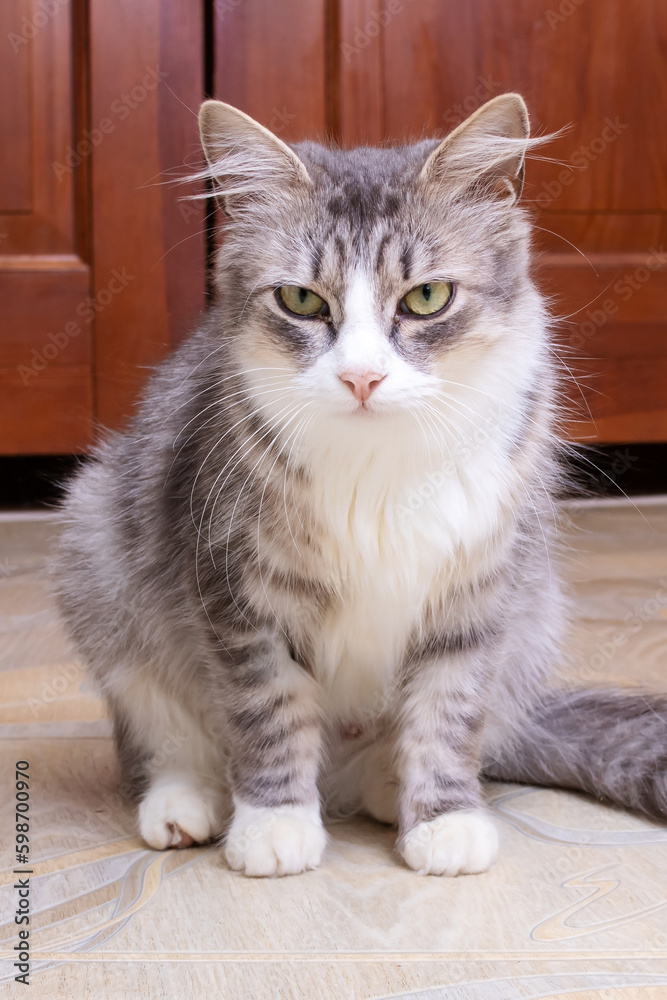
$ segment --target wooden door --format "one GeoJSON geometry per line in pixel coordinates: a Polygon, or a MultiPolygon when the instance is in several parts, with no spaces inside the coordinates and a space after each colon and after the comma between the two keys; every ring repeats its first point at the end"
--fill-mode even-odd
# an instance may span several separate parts
{"type": "Polygon", "coordinates": [[[119,427],[127,420],[150,369],[192,326],[205,306],[205,229],[202,203],[180,201],[184,189],[167,182],[201,162],[195,117],[204,91],[203,8],[183,0],[4,0],[0,7],[0,92],[1,161],[0,166],[0,454],[78,453],[89,450],[100,426],[119,427]]]}
{"type": "Polygon", "coordinates": [[[0,36],[3,51],[0,60],[0,126],[2,133],[0,168],[0,453],[79,451],[90,443],[93,412],[92,357],[93,328],[84,315],[92,281],[89,259],[89,209],[86,196],[88,161],[76,153],[77,142],[85,143],[86,91],[80,84],[86,76],[83,20],[62,0],[34,4],[26,0],[5,0],[0,6],[0,36]]]}
{"type": "Polygon", "coordinates": [[[663,0],[556,0],[551,4],[538,0],[389,0],[379,5],[373,0],[270,4],[264,0],[220,0],[223,17],[216,24],[216,96],[239,106],[290,141],[309,135],[332,137],[347,146],[445,134],[488,99],[504,91],[519,90],[527,100],[535,133],[567,131],[528,166],[524,200],[533,211],[538,239],[540,283],[551,297],[559,323],[558,350],[572,405],[568,434],[589,442],[667,441],[667,131],[663,125],[667,106],[667,6],[663,0]]]}
{"type": "Polygon", "coordinates": [[[152,366],[192,328],[205,303],[207,234],[202,204],[179,201],[182,190],[165,182],[201,161],[196,130],[196,108],[207,93],[238,105],[289,142],[312,136],[349,145],[445,133],[488,98],[510,89],[525,94],[536,132],[570,129],[529,165],[525,199],[534,213],[539,241],[539,279],[553,298],[563,363],[577,411],[567,427],[579,439],[613,442],[667,440],[667,233],[667,134],[665,130],[667,10],[663,0],[511,0],[264,0],[115,0],[6,0],[0,7],[0,39],[8,39],[0,66],[3,134],[0,197],[0,454],[88,451],[99,426],[122,427],[152,366]]]}
{"type": "Polygon", "coordinates": [[[90,0],[91,121],[98,124],[109,118],[114,128],[94,154],[91,167],[92,234],[95,289],[107,301],[97,313],[95,340],[95,417],[102,426],[118,428],[126,422],[151,368],[191,330],[205,307],[206,239],[203,203],[182,200],[197,189],[172,182],[203,164],[197,129],[197,114],[204,92],[204,8],[187,0],[90,0]],[[108,291],[116,275],[121,275],[122,291],[111,298],[108,291]]]}
{"type": "Polygon", "coordinates": [[[535,133],[547,133],[567,127],[562,137],[545,148],[544,155],[556,161],[534,159],[528,166],[524,200],[532,207],[541,249],[540,281],[554,299],[554,315],[564,318],[558,336],[565,377],[579,380],[569,388],[575,410],[568,428],[579,439],[614,442],[667,440],[667,131],[664,120],[667,109],[667,6],[663,0],[559,0],[550,5],[537,0],[445,0],[422,0],[403,4],[381,33],[384,134],[393,138],[450,128],[487,98],[511,89],[521,92],[527,100],[535,133]]]}

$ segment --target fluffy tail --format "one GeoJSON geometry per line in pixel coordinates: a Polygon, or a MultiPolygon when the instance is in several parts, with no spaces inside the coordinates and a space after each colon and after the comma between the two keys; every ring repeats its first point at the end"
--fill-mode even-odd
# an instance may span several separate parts
{"type": "Polygon", "coordinates": [[[657,696],[610,689],[581,691],[569,690],[552,692],[544,703],[530,715],[512,741],[485,762],[484,774],[494,779],[568,788],[584,791],[597,798],[632,809],[653,817],[667,818],[667,696],[657,696]]]}

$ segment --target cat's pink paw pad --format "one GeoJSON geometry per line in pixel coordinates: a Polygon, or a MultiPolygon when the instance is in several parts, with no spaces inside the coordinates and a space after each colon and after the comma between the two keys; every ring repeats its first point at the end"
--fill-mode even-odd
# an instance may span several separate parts
{"type": "Polygon", "coordinates": [[[216,822],[215,798],[211,792],[181,783],[163,783],[150,787],[139,808],[139,833],[149,846],[159,850],[189,847],[196,843],[204,843],[220,832],[216,822]]]}
{"type": "Polygon", "coordinates": [[[192,846],[195,842],[191,836],[182,830],[178,824],[169,822],[167,825],[170,836],[169,847],[182,848],[186,848],[192,846]]]}

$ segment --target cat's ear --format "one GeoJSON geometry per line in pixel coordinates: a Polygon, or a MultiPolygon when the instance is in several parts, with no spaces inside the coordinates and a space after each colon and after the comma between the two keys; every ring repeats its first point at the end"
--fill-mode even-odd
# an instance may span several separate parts
{"type": "Polygon", "coordinates": [[[254,196],[264,197],[274,188],[312,187],[312,182],[303,163],[287,145],[270,131],[243,112],[227,104],[209,99],[200,107],[199,126],[202,145],[209,165],[207,173],[213,180],[225,211],[232,217],[245,200],[254,196]]]}
{"type": "Polygon", "coordinates": [[[428,184],[448,185],[456,189],[473,186],[488,195],[514,203],[519,199],[523,186],[525,153],[530,140],[529,118],[525,102],[519,94],[507,93],[494,98],[481,107],[449,134],[429,156],[420,173],[420,180],[428,184]]]}

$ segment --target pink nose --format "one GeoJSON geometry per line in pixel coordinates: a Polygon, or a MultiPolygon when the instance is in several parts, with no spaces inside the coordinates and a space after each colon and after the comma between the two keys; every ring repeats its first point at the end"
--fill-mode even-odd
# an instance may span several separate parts
{"type": "Polygon", "coordinates": [[[361,375],[353,373],[344,372],[338,376],[344,384],[348,387],[355,397],[361,403],[365,403],[372,393],[383,380],[386,376],[373,372],[369,372],[361,375]]]}

